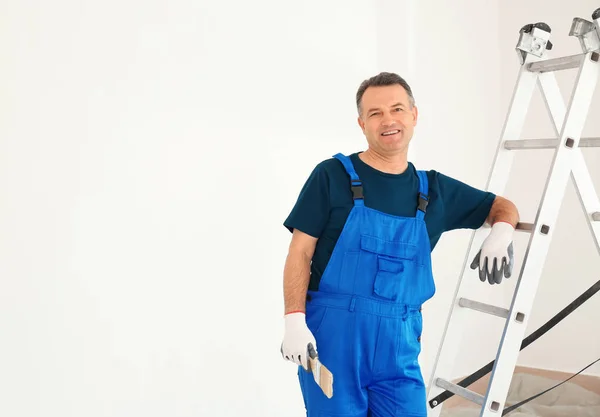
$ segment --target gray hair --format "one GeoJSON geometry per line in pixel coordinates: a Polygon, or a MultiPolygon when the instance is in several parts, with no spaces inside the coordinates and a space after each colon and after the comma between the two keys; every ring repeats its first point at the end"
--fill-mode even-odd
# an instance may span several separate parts
{"type": "Polygon", "coordinates": [[[368,87],[385,86],[395,85],[398,84],[404,88],[408,95],[411,108],[415,106],[415,100],[411,89],[406,80],[397,74],[388,72],[382,72],[362,82],[356,94],[356,104],[359,115],[361,114],[361,106],[364,93],[368,87]]]}

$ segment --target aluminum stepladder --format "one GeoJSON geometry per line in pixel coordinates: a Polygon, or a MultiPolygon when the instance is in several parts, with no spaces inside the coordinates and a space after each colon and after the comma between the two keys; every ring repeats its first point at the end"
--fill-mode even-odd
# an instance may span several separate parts
{"type": "Polygon", "coordinates": [[[509,309],[495,306],[467,298],[466,287],[480,284],[477,272],[468,268],[490,230],[484,227],[473,232],[433,368],[428,388],[427,403],[429,417],[438,417],[443,409],[444,394],[458,395],[481,406],[480,417],[502,416],[506,399],[546,257],[568,181],[571,176],[580,201],[584,209],[596,248],[600,253],[600,204],[581,152],[581,147],[600,147],[600,138],[580,138],[600,73],[600,8],[592,13],[592,22],[575,17],[569,35],[579,39],[583,53],[576,55],[550,59],[546,56],[551,47],[549,26],[543,22],[522,27],[516,48],[521,66],[486,189],[501,196],[508,180],[515,151],[521,149],[554,149],[554,155],[534,223],[519,223],[516,230],[531,233],[509,309]],[[466,317],[474,311],[502,317],[505,322],[486,392],[482,395],[451,382],[450,377],[465,328],[466,317]],[[537,84],[540,88],[555,128],[556,138],[525,140],[519,138],[532,95],[537,84]],[[567,109],[563,101],[554,72],[569,69],[579,69],[567,109]]]}

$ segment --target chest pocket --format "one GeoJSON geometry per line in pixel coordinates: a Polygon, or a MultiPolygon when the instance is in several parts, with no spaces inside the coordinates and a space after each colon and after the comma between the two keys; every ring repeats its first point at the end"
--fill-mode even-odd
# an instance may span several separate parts
{"type": "Polygon", "coordinates": [[[373,289],[374,295],[387,300],[405,304],[418,305],[423,297],[423,292],[427,275],[422,273],[423,265],[420,265],[417,245],[405,242],[387,241],[373,236],[361,235],[361,251],[366,252],[371,271],[369,275],[373,278],[373,289]]]}

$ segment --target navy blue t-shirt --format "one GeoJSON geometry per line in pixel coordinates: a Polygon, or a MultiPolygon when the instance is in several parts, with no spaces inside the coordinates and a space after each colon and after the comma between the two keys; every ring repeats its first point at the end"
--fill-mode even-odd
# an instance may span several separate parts
{"type": "MultiPolygon", "coordinates": [[[[297,229],[318,239],[311,266],[311,274],[309,290],[318,290],[318,285],[353,205],[353,197],[351,189],[350,178],[339,160],[330,158],[318,164],[307,179],[291,212],[284,222],[284,226],[291,232],[297,229]]],[[[427,228],[432,251],[444,232],[456,229],[477,229],[483,225],[490,211],[495,195],[475,188],[431,169],[427,172],[429,187],[429,201],[424,218],[427,228]]],[[[407,170],[400,174],[384,173],[369,166],[360,159],[357,152],[350,155],[355,171],[362,182],[365,206],[396,216],[414,217],[417,211],[419,184],[416,168],[409,161],[407,170]]]]}

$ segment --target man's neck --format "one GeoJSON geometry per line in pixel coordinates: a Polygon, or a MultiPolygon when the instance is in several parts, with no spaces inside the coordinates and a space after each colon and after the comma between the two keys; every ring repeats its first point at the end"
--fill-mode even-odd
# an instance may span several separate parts
{"type": "Polygon", "coordinates": [[[392,174],[401,174],[407,169],[408,165],[407,157],[406,153],[402,153],[394,155],[382,155],[368,148],[367,150],[358,154],[359,158],[365,163],[375,169],[382,172],[392,174]]]}

